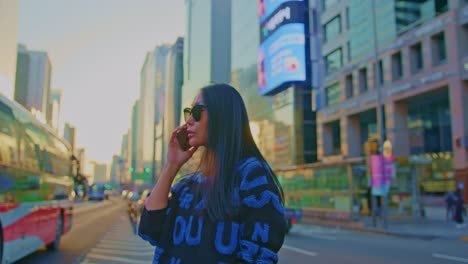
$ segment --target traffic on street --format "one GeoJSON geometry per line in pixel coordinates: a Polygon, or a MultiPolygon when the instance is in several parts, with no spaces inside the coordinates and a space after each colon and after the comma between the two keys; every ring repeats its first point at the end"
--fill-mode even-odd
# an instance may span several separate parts
{"type": "MultiPolygon", "coordinates": [[[[304,224],[298,224],[293,226],[284,243],[279,253],[279,263],[381,263],[427,263],[431,264],[452,263],[468,263],[467,241],[437,238],[429,240],[425,239],[399,237],[386,235],[351,231],[346,229],[304,224]]],[[[59,250],[52,252],[42,249],[18,261],[19,264],[53,263],[88,264],[125,263],[151,263],[155,248],[135,234],[135,224],[128,210],[128,201],[120,197],[113,197],[108,201],[97,203],[89,202],[79,205],[75,213],[75,219],[76,223],[70,232],[63,236],[59,250]]]]}
{"type": "Polygon", "coordinates": [[[181,264],[274,263],[387,264],[400,263],[447,264],[468,263],[468,0],[78,0],[0,0],[0,264],[181,264]]]}

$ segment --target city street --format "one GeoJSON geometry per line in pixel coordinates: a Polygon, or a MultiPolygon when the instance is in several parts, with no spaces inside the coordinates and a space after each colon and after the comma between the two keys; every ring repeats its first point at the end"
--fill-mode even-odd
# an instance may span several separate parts
{"type": "Polygon", "coordinates": [[[113,224],[119,221],[122,217],[126,217],[126,205],[121,199],[113,199],[110,201],[103,201],[107,205],[100,206],[95,202],[91,202],[77,206],[79,208],[74,215],[73,224],[71,231],[62,237],[61,243],[58,251],[52,252],[48,251],[44,248],[29,256],[17,262],[21,264],[56,263],[77,263],[78,259],[88,252],[91,248],[95,247],[97,242],[112,228],[113,224]]]}
{"type": "MultiPolygon", "coordinates": [[[[440,239],[426,240],[356,232],[347,230],[312,226],[306,227],[302,226],[293,228],[287,237],[279,255],[281,263],[432,263],[436,264],[445,263],[468,263],[467,241],[440,239]]],[[[63,237],[59,251],[49,252],[43,249],[18,262],[22,264],[29,263],[75,263],[151,263],[154,248],[134,234],[126,210],[126,202],[118,198],[113,198],[102,206],[91,204],[80,205],[75,215],[74,224],[71,232],[63,237]]]]}

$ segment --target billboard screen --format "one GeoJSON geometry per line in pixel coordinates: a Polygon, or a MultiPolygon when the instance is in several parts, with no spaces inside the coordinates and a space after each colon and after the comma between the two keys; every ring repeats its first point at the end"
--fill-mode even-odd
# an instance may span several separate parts
{"type": "Polygon", "coordinates": [[[289,87],[292,83],[305,82],[307,81],[307,40],[305,33],[307,29],[307,14],[306,1],[302,0],[258,0],[259,12],[260,34],[260,45],[258,53],[258,62],[257,66],[258,78],[258,93],[261,95],[273,95],[289,87]]]}

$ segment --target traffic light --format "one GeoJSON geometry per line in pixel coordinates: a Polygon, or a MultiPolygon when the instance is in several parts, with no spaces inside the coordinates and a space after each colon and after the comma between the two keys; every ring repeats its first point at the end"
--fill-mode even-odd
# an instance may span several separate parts
{"type": "Polygon", "coordinates": [[[132,168],[131,166],[129,169],[130,172],[133,172],[134,170],[133,166],[132,168]]]}
{"type": "Polygon", "coordinates": [[[146,167],[145,167],[144,171],[146,172],[144,173],[149,173],[150,172],[150,168],[146,167]]]}

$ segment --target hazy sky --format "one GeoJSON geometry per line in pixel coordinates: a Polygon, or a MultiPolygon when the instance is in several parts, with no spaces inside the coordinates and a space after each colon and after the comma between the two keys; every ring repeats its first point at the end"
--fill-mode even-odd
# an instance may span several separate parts
{"type": "Polygon", "coordinates": [[[26,45],[29,50],[40,50],[48,52],[52,65],[52,89],[62,89],[64,94],[61,121],[69,122],[77,127],[77,147],[85,147],[87,151],[87,158],[103,162],[110,162],[113,153],[119,153],[122,136],[130,126],[132,105],[139,95],[139,74],[147,51],[153,50],[155,46],[164,43],[173,43],[177,37],[184,35],[185,17],[184,0],[27,0],[21,0],[18,42],[26,45]]]}

